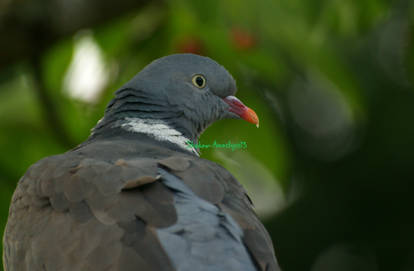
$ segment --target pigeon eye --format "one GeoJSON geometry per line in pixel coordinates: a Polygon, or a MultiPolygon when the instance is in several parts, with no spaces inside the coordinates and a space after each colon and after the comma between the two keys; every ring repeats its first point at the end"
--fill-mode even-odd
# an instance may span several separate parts
{"type": "Polygon", "coordinates": [[[204,88],[206,83],[206,79],[201,75],[195,75],[192,79],[193,84],[197,87],[200,88],[204,88]]]}

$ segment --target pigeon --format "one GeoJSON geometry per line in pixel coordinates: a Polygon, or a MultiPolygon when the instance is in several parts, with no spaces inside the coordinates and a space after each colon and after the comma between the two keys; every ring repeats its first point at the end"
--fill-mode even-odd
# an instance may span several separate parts
{"type": "Polygon", "coordinates": [[[270,236],[256,215],[252,203],[243,187],[227,170],[215,163],[199,157],[199,151],[188,142],[196,143],[204,130],[211,124],[221,119],[238,118],[259,125],[257,114],[234,96],[237,90],[235,80],[225,68],[210,58],[192,54],[173,54],[153,61],[116,92],[106,109],[103,117],[92,130],[87,140],[66,153],[47,157],[32,165],[19,181],[11,201],[8,220],[3,239],[3,262],[5,271],[38,270],[121,270],[202,271],[235,270],[239,271],[280,270],[270,236]]]}

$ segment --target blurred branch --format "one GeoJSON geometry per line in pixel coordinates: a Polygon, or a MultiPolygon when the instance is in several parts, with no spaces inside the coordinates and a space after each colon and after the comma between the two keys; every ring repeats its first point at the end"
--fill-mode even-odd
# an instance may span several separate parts
{"type": "Polygon", "coordinates": [[[149,0],[119,0],[115,2],[110,0],[71,1],[63,0],[47,0],[43,1],[17,0],[10,0],[8,1],[0,1],[0,41],[0,70],[5,67],[19,60],[30,59],[49,47],[55,42],[64,37],[70,35],[83,28],[89,28],[131,11],[139,8],[150,2],[149,0]]]}
{"type": "Polygon", "coordinates": [[[64,147],[68,148],[72,148],[76,145],[74,141],[70,138],[65,128],[57,110],[52,100],[48,95],[43,78],[40,58],[34,57],[36,58],[31,59],[31,63],[33,78],[34,86],[33,88],[35,91],[44,115],[44,118],[54,134],[57,139],[64,147]]]}

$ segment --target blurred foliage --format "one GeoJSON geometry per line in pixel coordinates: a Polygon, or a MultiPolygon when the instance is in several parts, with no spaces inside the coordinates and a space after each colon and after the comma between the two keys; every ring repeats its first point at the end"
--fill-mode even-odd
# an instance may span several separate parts
{"type": "MultiPolygon", "coordinates": [[[[202,150],[202,157],[223,164],[247,187],[274,241],[277,256],[284,270],[414,270],[414,196],[414,90],[412,86],[414,75],[414,3],[410,0],[393,1],[377,0],[317,0],[313,1],[289,0],[227,1],[171,0],[161,3],[155,2],[87,29],[81,29],[72,36],[66,36],[39,53],[38,58],[22,60],[0,71],[0,223],[2,231],[6,221],[9,202],[16,183],[30,165],[43,157],[67,151],[87,138],[90,130],[100,118],[113,92],[153,59],[176,52],[191,52],[209,56],[225,66],[237,80],[239,91],[237,96],[257,112],[261,121],[260,130],[238,120],[221,121],[208,128],[200,142],[247,142],[248,150],[202,150]],[[86,39],[92,40],[105,66],[103,70],[105,81],[93,100],[83,101],[73,96],[65,83],[66,76],[79,50],[79,44],[86,39]]],[[[97,80],[92,73],[87,75],[90,81],[97,80]]]]}

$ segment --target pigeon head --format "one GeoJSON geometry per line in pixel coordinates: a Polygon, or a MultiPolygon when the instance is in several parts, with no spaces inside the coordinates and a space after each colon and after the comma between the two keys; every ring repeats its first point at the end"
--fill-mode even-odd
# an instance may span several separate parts
{"type": "Polygon", "coordinates": [[[94,129],[94,134],[104,127],[122,127],[139,132],[139,125],[145,134],[144,127],[153,124],[158,127],[162,124],[178,132],[189,140],[196,142],[201,134],[209,125],[218,120],[226,118],[241,118],[258,125],[257,115],[234,96],[237,90],[235,81],[229,72],[222,66],[210,58],[192,54],[174,54],[156,60],[148,65],[115,93],[115,97],[109,104],[105,112],[105,116],[94,129]]]}

